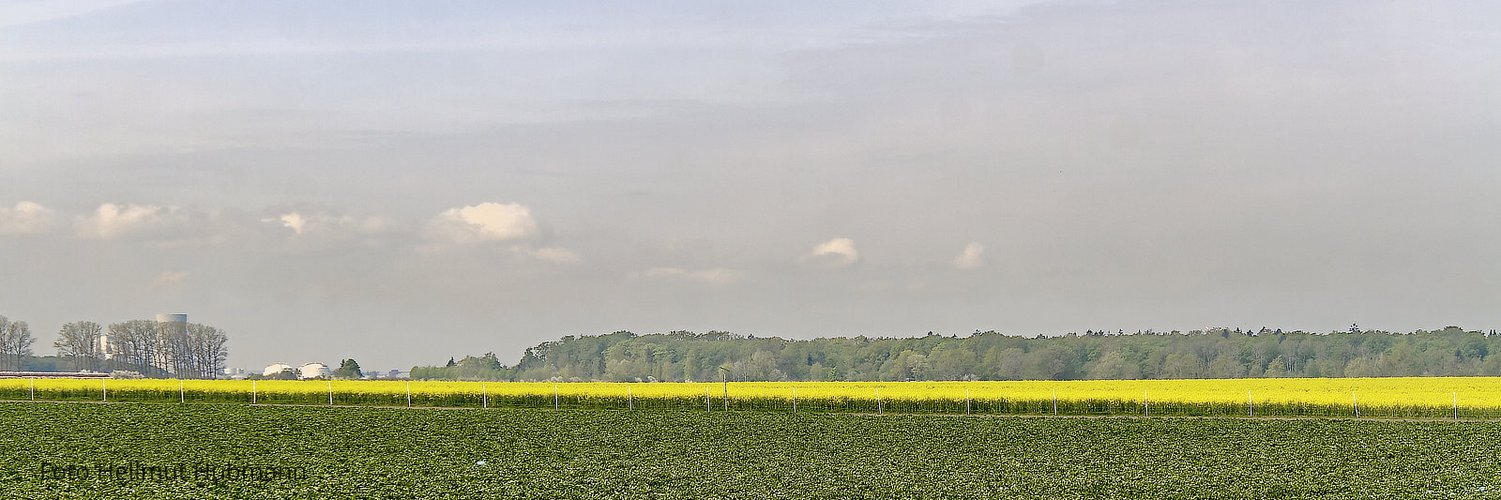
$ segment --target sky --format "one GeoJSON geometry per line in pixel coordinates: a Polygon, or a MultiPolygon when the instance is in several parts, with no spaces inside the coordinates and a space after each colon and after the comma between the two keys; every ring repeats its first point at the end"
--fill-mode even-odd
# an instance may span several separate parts
{"type": "Polygon", "coordinates": [[[113,1],[0,0],[0,314],[31,323],[42,355],[67,321],[117,322],[172,311],[229,331],[230,367],[356,359],[366,368],[401,369],[489,351],[513,363],[528,346],[567,335],[720,330],[781,337],[962,335],[985,329],[1021,335],[1223,327],[1343,330],[1351,325],[1392,330],[1501,326],[1501,3],[1482,1],[657,2],[113,1]]]}

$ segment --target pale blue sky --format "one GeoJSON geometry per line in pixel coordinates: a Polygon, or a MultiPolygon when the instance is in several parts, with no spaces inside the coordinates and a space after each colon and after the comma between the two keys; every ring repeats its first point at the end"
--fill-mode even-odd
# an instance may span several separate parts
{"type": "Polygon", "coordinates": [[[1497,188],[1501,172],[1501,9],[1491,2],[499,2],[35,1],[0,2],[0,308],[0,314],[32,322],[46,352],[59,324],[71,320],[121,321],[171,310],[231,331],[234,366],[357,358],[366,366],[392,369],[490,350],[512,360],[528,345],[570,334],[720,329],[760,335],[903,335],[995,329],[1020,334],[1226,326],[1335,330],[1356,322],[1372,328],[1501,327],[1497,188]]]}

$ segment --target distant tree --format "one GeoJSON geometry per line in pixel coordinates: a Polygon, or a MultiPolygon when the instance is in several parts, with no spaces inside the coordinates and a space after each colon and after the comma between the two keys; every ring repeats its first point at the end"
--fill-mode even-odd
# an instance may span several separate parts
{"type": "Polygon", "coordinates": [[[1483,359],[1489,355],[1489,348],[1484,338],[1469,338],[1463,342],[1456,352],[1456,357],[1475,359],[1483,359]]]}
{"type": "Polygon", "coordinates": [[[57,339],[53,344],[61,357],[71,358],[75,370],[100,370],[102,354],[100,350],[100,340],[103,328],[97,323],[89,321],[78,321],[65,324],[61,328],[57,339]]]}
{"type": "Polygon", "coordinates": [[[159,376],[164,372],[156,365],[157,352],[164,348],[159,340],[157,322],[150,320],[133,320],[110,324],[108,328],[109,348],[114,356],[116,367],[131,370],[137,370],[142,374],[148,376],[159,376]],[[120,363],[126,366],[119,367],[120,363]]]}
{"type": "Polygon", "coordinates": [[[1265,370],[1265,377],[1280,377],[1287,376],[1288,370],[1286,361],[1280,356],[1279,356],[1270,361],[1265,370]]]}
{"type": "Polygon", "coordinates": [[[1226,335],[1236,329],[1218,326],[1203,330],[1117,334],[1094,335],[1022,337],[985,331],[959,338],[936,335],[911,338],[842,337],[804,340],[743,336],[722,332],[637,335],[629,332],[567,337],[528,348],[515,366],[505,366],[492,354],[457,358],[451,366],[413,367],[413,379],[506,380],[718,381],[723,366],[732,380],[978,380],[1116,378],[1125,379],[1275,377],[1402,376],[1454,376],[1501,375],[1501,347],[1501,339],[1456,327],[1401,335],[1370,329],[1351,334],[1317,334],[1296,330],[1241,328],[1241,335],[1226,335]]]}
{"type": "Polygon", "coordinates": [[[227,355],[227,334],[216,327],[194,323],[185,325],[144,320],[133,320],[108,325],[108,351],[111,356],[113,368],[137,370],[144,375],[153,377],[172,376],[183,378],[216,378],[222,371],[227,355]]]}
{"type": "Polygon", "coordinates": [[[228,354],[227,349],[227,334],[222,330],[212,327],[202,327],[196,335],[200,336],[197,341],[199,352],[198,359],[208,370],[209,378],[215,378],[222,372],[228,354]]]}
{"type": "Polygon", "coordinates": [[[337,369],[332,372],[332,376],[336,378],[353,379],[362,378],[363,374],[359,365],[355,359],[343,359],[337,369]]]}
{"type": "Polygon", "coordinates": [[[23,369],[25,359],[33,354],[31,347],[34,342],[28,324],[24,321],[12,321],[0,315],[0,360],[6,368],[17,370],[23,369]]]}

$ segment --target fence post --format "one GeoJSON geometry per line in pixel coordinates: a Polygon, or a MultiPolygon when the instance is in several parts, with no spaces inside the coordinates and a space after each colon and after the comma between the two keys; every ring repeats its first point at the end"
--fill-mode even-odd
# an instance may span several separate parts
{"type": "Polygon", "coordinates": [[[1052,392],[1052,405],[1053,415],[1057,416],[1058,412],[1058,402],[1055,388],[1052,392]]]}
{"type": "Polygon", "coordinates": [[[33,401],[35,400],[35,382],[34,377],[30,377],[30,400],[33,401]]]}
{"type": "Polygon", "coordinates": [[[328,399],[330,407],[334,404],[332,387],[331,384],[331,380],[328,380],[327,383],[328,399]]]}
{"type": "Polygon", "coordinates": [[[184,384],[183,380],[179,379],[180,404],[185,402],[185,393],[184,384]]]}
{"type": "Polygon", "coordinates": [[[488,408],[488,402],[486,385],[482,381],[481,385],[482,391],[482,408],[488,408]]]}
{"type": "Polygon", "coordinates": [[[1254,400],[1251,391],[1247,390],[1248,398],[1248,402],[1249,416],[1254,417],[1254,400]]]}
{"type": "Polygon", "coordinates": [[[712,411],[711,408],[710,389],[706,387],[705,392],[705,396],[706,412],[712,411]]]}
{"type": "Polygon", "coordinates": [[[555,382],[554,387],[554,410],[558,410],[560,406],[559,399],[558,386],[555,382]]]}
{"type": "Polygon", "coordinates": [[[406,406],[410,408],[412,404],[411,399],[410,380],[405,382],[406,396],[406,406]]]}
{"type": "Polygon", "coordinates": [[[1143,395],[1143,400],[1144,416],[1149,417],[1150,415],[1149,405],[1148,394],[1145,389],[1143,395]]]}
{"type": "Polygon", "coordinates": [[[257,404],[257,398],[256,381],[252,379],[252,404],[257,404]]]}
{"type": "Polygon", "coordinates": [[[1457,421],[1459,416],[1458,412],[1457,399],[1457,391],[1453,393],[1453,404],[1454,420],[1457,421]]]}
{"type": "Polygon", "coordinates": [[[1352,403],[1354,410],[1354,416],[1359,419],[1360,413],[1359,415],[1358,399],[1355,392],[1352,390],[1352,403]]]}
{"type": "Polygon", "coordinates": [[[880,396],[879,388],[875,388],[875,393],[878,404],[878,415],[883,415],[883,402],[880,396]]]}
{"type": "Polygon", "coordinates": [[[966,387],[966,415],[971,415],[971,403],[970,390],[966,387]]]}
{"type": "Polygon", "coordinates": [[[633,411],[634,407],[633,397],[630,385],[627,387],[628,405],[628,410],[633,411]]]}
{"type": "Polygon", "coordinates": [[[794,413],[797,411],[797,402],[796,387],[792,387],[792,409],[794,413]]]}
{"type": "Polygon", "coordinates": [[[107,403],[107,379],[101,379],[102,401],[107,403]]]}

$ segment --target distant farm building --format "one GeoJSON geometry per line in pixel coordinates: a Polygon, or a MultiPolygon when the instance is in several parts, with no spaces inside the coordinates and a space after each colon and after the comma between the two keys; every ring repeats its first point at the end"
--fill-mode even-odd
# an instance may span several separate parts
{"type": "Polygon", "coordinates": [[[292,366],[285,364],[278,363],[267,366],[263,371],[262,375],[266,377],[273,377],[285,371],[293,370],[292,366]]]}
{"type": "Polygon", "coordinates": [[[300,378],[305,379],[310,379],[328,376],[332,373],[328,366],[322,363],[313,362],[302,365],[299,369],[300,378]]]}

